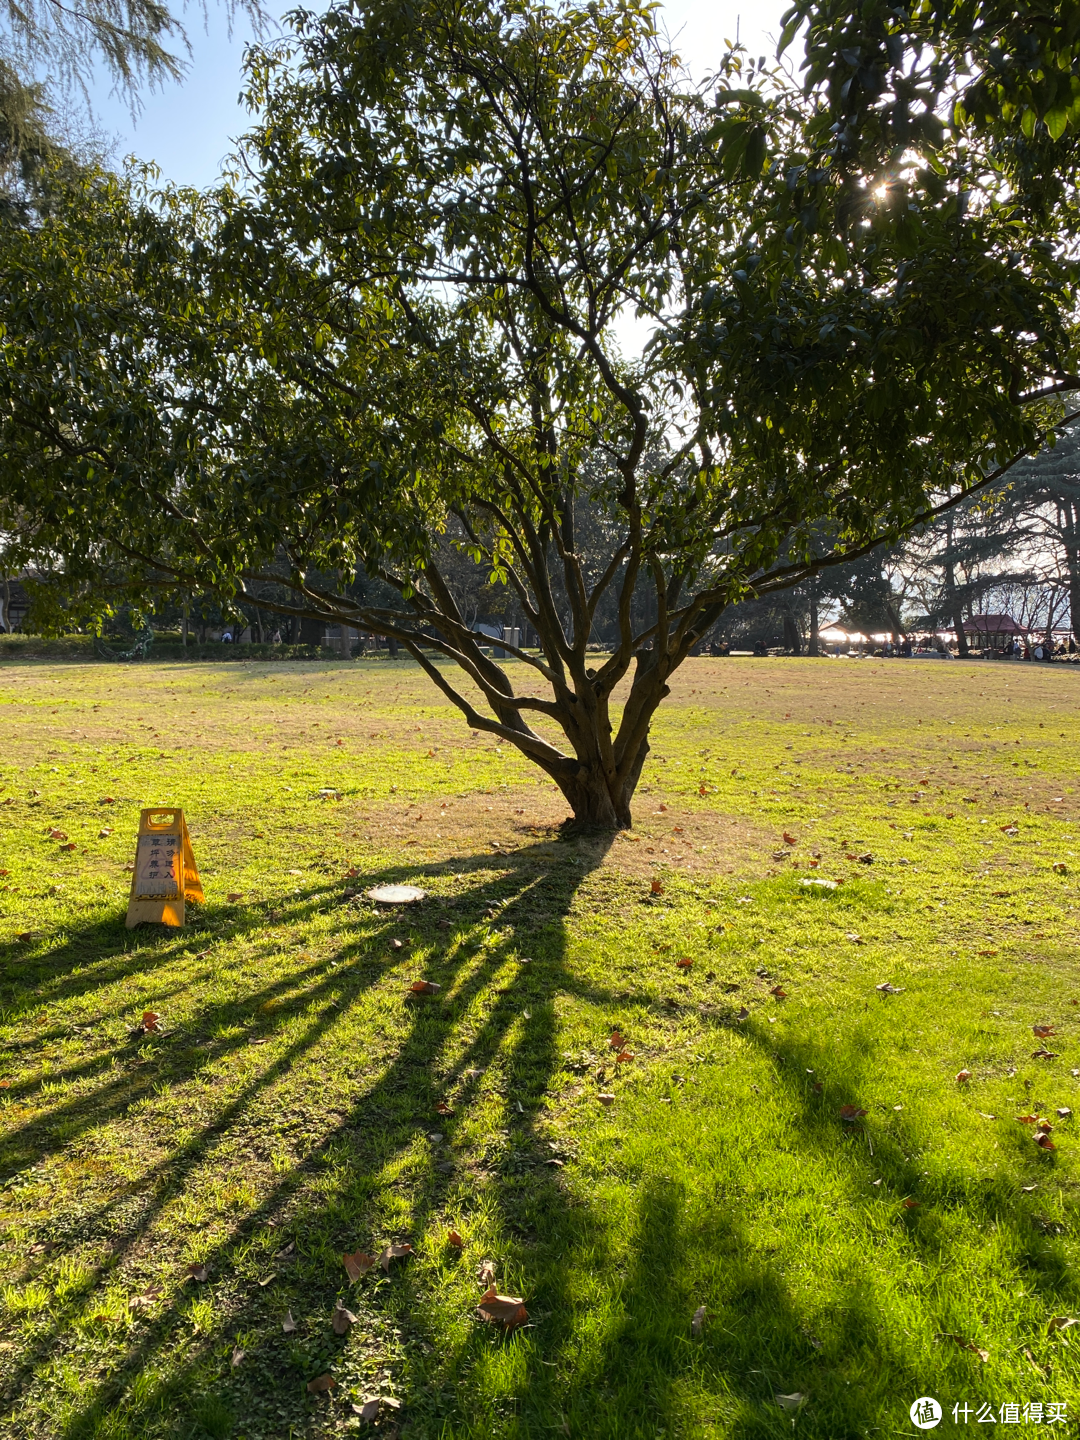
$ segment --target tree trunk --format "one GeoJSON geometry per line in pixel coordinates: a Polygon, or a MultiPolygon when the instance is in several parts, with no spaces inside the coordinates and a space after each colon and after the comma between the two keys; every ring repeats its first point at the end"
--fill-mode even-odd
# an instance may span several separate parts
{"type": "Polygon", "coordinates": [[[783,617],[783,623],[787,648],[797,657],[801,652],[801,642],[797,626],[791,614],[785,611],[783,617]]]}
{"type": "Polygon", "coordinates": [[[808,655],[817,657],[820,653],[819,642],[819,622],[817,585],[816,576],[810,581],[810,632],[808,642],[808,655]]]}
{"type": "Polygon", "coordinates": [[[1065,542],[1064,550],[1067,570],[1070,613],[1070,627],[1076,644],[1080,647],[1080,502],[1068,504],[1065,508],[1063,529],[1065,542]]]}

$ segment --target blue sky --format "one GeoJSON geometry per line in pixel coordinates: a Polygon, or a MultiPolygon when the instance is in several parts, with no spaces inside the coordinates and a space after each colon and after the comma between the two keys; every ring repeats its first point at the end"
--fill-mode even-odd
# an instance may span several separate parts
{"type": "MultiPolygon", "coordinates": [[[[211,6],[206,28],[196,6],[186,16],[192,51],[185,80],[144,96],[141,113],[133,120],[126,106],[102,87],[92,97],[95,113],[104,132],[115,140],[114,161],[132,153],[160,165],[163,179],[203,187],[214,182],[235,138],[246,130],[250,118],[240,103],[243,49],[252,36],[248,25],[238,20],[231,37],[224,10],[211,6]]],[[[779,34],[779,19],[789,0],[684,0],[674,0],[663,9],[668,30],[679,38],[679,49],[695,73],[707,71],[724,48],[724,39],[734,39],[737,21],[742,41],[756,54],[771,52],[766,37],[779,34]]],[[[292,3],[276,11],[283,15],[292,3]]]]}

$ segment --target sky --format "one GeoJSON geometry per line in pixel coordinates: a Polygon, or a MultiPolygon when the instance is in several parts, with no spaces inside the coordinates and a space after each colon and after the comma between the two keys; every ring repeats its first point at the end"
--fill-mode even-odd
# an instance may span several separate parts
{"type": "MultiPolygon", "coordinates": [[[[230,37],[225,10],[210,5],[206,27],[194,6],[187,16],[191,54],[184,80],[144,95],[141,112],[133,119],[126,104],[111,95],[106,81],[91,96],[95,116],[102,130],[114,142],[114,164],[131,154],[159,165],[163,180],[202,188],[213,184],[236,139],[249,127],[250,117],[240,102],[243,49],[252,37],[249,26],[239,18],[230,37]]],[[[788,0],[671,0],[661,11],[669,33],[678,39],[678,50],[696,76],[710,70],[738,29],[740,40],[756,55],[773,53],[788,0]]],[[[276,13],[293,8],[292,0],[276,13]]]]}

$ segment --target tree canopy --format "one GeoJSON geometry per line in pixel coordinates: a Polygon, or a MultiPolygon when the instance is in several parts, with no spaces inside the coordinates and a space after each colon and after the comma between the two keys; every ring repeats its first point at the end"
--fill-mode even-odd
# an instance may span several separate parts
{"type": "MultiPolygon", "coordinates": [[[[982,488],[1063,421],[1062,396],[1074,385],[1076,269],[1068,246],[1072,190],[1046,184],[1047,148],[1032,153],[1030,196],[989,165],[970,175],[971,133],[932,126],[925,153],[893,154],[888,176],[867,165],[885,121],[860,111],[830,121],[833,76],[811,70],[805,91],[736,52],[695,85],[655,28],[652,10],[626,0],[543,9],[514,0],[368,2],[295,18],[295,36],[250,57],[250,99],[257,116],[236,182],[203,197],[94,176],[38,228],[5,239],[8,322],[0,403],[9,553],[53,566],[90,612],[116,596],[210,590],[232,600],[271,582],[292,597],[263,607],[377,630],[403,643],[474,726],[502,736],[548,771],[584,824],[627,824],[654,714],[679,663],[729,603],[782,590],[899,536],[982,488]],[[461,615],[439,555],[456,545],[512,591],[541,645],[510,678],[461,615]],[[361,565],[399,598],[391,605],[364,605],[348,582],[361,565]],[[617,640],[604,657],[589,652],[599,606],[617,617],[617,640]],[[624,353],[618,327],[631,312],[650,335],[641,354],[624,353]]],[[[997,114],[972,132],[982,157],[996,154],[1005,121],[997,114]]]]}

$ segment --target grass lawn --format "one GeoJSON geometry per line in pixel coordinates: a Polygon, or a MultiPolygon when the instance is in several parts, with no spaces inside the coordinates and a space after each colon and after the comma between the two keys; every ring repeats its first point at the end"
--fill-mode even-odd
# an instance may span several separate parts
{"type": "Polygon", "coordinates": [[[946,1409],[939,1433],[971,1433],[1065,1407],[1054,1433],[1078,1434],[1080,1329],[1053,1320],[1080,1318],[1080,1079],[1078,670],[1029,664],[702,659],[686,663],[657,725],[632,833],[610,841],[560,839],[561,796],[514,752],[468,730],[412,664],[4,664],[0,669],[0,1145],[0,1434],[23,1438],[318,1437],[808,1437],[917,1436],[908,1407],[929,1394],[946,1409]],[[207,895],[183,931],[123,928],[140,805],[183,804],[207,895]],[[488,1266],[501,1293],[523,1297],[529,1322],[509,1335],[476,1315],[488,1266]],[[415,910],[377,911],[362,892],[389,879],[420,883],[430,894],[415,910]],[[342,1255],[413,1247],[352,1282],[342,1255]],[[161,1034],[135,1033],[146,1009],[159,1013],[161,1034]],[[1047,1118],[1052,1150],[1021,1117],[1047,1118]],[[384,1400],[371,1424],[357,1410],[374,1396],[384,1400]]]}

